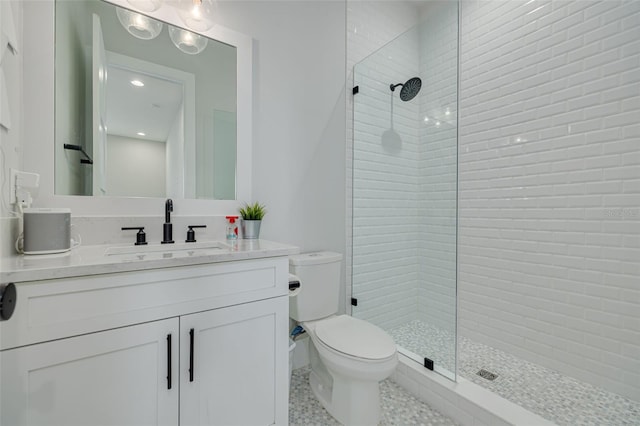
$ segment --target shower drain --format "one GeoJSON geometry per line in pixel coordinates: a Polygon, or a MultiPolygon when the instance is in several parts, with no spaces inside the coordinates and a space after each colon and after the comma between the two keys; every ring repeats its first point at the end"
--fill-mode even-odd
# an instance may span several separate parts
{"type": "Polygon", "coordinates": [[[476,374],[487,380],[492,381],[494,380],[499,376],[496,374],[483,369],[480,369],[476,374]]]}

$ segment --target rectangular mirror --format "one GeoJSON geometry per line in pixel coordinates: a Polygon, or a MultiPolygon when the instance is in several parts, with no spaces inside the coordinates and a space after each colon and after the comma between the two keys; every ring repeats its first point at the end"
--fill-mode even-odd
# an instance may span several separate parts
{"type": "Polygon", "coordinates": [[[236,47],[107,2],[91,0],[55,0],[55,195],[65,195],[237,200],[238,140],[238,53],[236,47]]]}

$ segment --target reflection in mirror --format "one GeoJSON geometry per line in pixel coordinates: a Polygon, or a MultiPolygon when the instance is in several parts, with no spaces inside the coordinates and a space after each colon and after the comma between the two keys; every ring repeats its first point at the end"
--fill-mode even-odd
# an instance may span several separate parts
{"type": "Polygon", "coordinates": [[[237,55],[235,47],[172,26],[102,1],[88,0],[84,1],[56,0],[55,105],[55,194],[60,195],[196,198],[231,200],[236,198],[237,119],[236,82],[237,55]],[[92,160],[81,162],[83,149],[92,160]],[[65,144],[81,149],[64,149],[65,144]]]}

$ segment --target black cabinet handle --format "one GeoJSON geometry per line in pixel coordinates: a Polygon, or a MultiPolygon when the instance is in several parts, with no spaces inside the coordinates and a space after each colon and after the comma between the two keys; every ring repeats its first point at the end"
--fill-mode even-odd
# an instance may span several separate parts
{"type": "Polygon", "coordinates": [[[172,343],[172,335],[168,333],[167,338],[167,356],[168,360],[167,365],[167,388],[170,390],[172,387],[172,347],[171,349],[172,343]]]}
{"type": "Polygon", "coordinates": [[[194,381],[194,329],[192,328],[189,333],[190,337],[190,347],[189,366],[189,381],[192,382],[194,381]]]}

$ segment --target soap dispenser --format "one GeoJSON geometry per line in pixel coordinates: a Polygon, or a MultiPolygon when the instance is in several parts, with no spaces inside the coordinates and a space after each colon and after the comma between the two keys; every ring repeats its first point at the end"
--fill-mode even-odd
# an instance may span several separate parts
{"type": "Polygon", "coordinates": [[[238,226],[236,222],[238,218],[238,216],[226,216],[226,218],[228,222],[226,228],[226,239],[234,241],[238,239],[238,226]]]}

